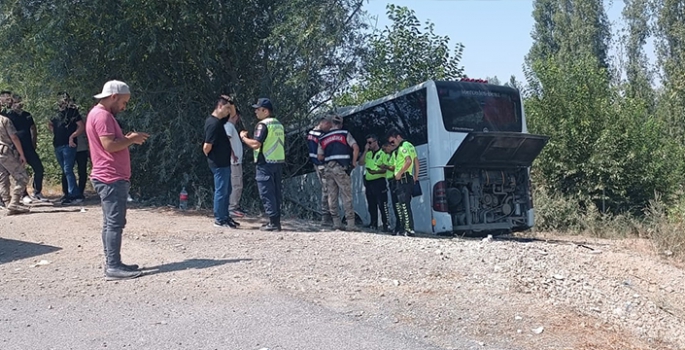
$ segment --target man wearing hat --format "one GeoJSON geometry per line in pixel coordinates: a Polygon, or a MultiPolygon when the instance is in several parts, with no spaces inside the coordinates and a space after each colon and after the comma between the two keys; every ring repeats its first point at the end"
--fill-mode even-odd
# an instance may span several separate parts
{"type": "Polygon", "coordinates": [[[319,160],[317,155],[320,139],[324,134],[330,130],[331,126],[330,116],[324,115],[319,118],[319,122],[313,129],[308,132],[307,141],[309,153],[309,157],[314,166],[317,177],[320,182],[322,192],[321,201],[322,223],[323,226],[332,226],[332,218],[330,214],[328,203],[328,194],[324,172],[325,166],[324,162],[319,160]]]}
{"type": "Polygon", "coordinates": [[[102,240],[106,259],[105,276],[107,280],[118,280],[135,278],[141,275],[137,265],[127,265],[122,262],[120,253],[122,241],[123,229],[126,223],[127,200],[130,187],[131,166],[130,161],[129,147],[134,144],[139,145],[145,142],[149,135],[141,132],[132,132],[124,135],[115,118],[116,114],[124,110],[131,96],[129,86],[123,82],[112,80],[105,84],[101,93],[94,96],[100,102],[91,109],[87,116],[86,131],[91,155],[92,167],[90,177],[94,188],[101,199],[103,218],[102,240]]]}
{"type": "Polygon", "coordinates": [[[281,225],[280,220],[281,216],[282,188],[281,180],[282,176],[282,166],[285,161],[285,134],[283,125],[274,117],[272,102],[267,98],[261,98],[252,106],[259,121],[255,127],[254,138],[250,138],[246,129],[240,132],[241,141],[254,150],[254,160],[256,164],[256,179],[260,196],[266,213],[269,217],[270,222],[262,226],[263,231],[281,231],[281,225]]]}
{"type": "Polygon", "coordinates": [[[346,130],[342,130],[343,118],[334,114],[331,118],[332,125],[330,131],[321,137],[317,154],[318,160],[325,162],[325,175],[328,192],[329,211],[331,215],[334,229],[342,229],[342,225],[338,205],[338,196],[342,197],[343,205],[347,222],[347,230],[356,231],[355,218],[355,214],[353,209],[351,183],[350,173],[356,166],[357,159],[359,155],[359,146],[351,134],[346,130]]]}

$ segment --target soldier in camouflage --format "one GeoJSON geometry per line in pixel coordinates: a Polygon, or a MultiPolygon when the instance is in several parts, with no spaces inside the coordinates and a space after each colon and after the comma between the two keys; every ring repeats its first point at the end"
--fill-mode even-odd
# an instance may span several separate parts
{"type": "Polygon", "coordinates": [[[23,149],[15,128],[10,119],[5,116],[6,110],[11,104],[11,98],[6,97],[3,93],[1,104],[0,117],[0,197],[8,210],[8,215],[14,215],[29,212],[29,208],[23,205],[21,202],[22,195],[29,180],[29,176],[25,168],[26,160],[24,156],[23,149]],[[10,178],[14,179],[15,184],[10,193],[10,178]]]}

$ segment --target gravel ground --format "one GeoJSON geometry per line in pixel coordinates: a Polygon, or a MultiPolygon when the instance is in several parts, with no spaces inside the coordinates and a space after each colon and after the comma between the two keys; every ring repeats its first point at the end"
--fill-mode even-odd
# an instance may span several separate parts
{"type": "Polygon", "coordinates": [[[468,239],[427,236],[408,238],[360,232],[319,232],[313,224],[297,220],[285,220],[287,231],[276,233],[259,232],[257,218],[242,220],[241,230],[216,229],[204,213],[181,213],[165,208],[130,209],[123,250],[124,262],[142,264],[147,275],[133,281],[107,282],[102,278],[101,213],[96,203],[83,207],[35,206],[32,214],[0,218],[0,330],[0,349],[92,349],[102,347],[144,349],[588,349],[685,349],[685,274],[683,269],[657,255],[647,241],[635,240],[612,241],[547,235],[468,239]]]}

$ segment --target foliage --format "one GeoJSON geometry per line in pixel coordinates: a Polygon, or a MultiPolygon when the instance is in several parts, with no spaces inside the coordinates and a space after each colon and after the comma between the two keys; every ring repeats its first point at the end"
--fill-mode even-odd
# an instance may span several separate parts
{"type": "MultiPolygon", "coordinates": [[[[212,186],[212,178],[201,151],[203,121],[210,112],[219,93],[233,93],[243,112],[243,121],[249,129],[255,123],[250,106],[257,97],[267,96],[273,99],[278,117],[286,125],[296,125],[305,120],[311,109],[329,99],[355,72],[363,25],[360,21],[362,0],[232,0],[228,1],[158,0],[103,2],[7,0],[0,9],[0,42],[5,50],[0,60],[0,85],[24,93],[30,109],[44,122],[58,91],[67,91],[84,102],[99,91],[105,81],[115,78],[125,81],[132,87],[132,100],[127,111],[120,116],[129,128],[148,132],[152,135],[146,144],[132,149],[133,174],[132,185],[144,198],[174,198],[183,184],[199,193],[212,186]]],[[[92,102],[82,103],[86,113],[92,102]]],[[[44,152],[42,158],[52,158],[44,152]]]]}
{"type": "Polygon", "coordinates": [[[532,95],[525,103],[531,132],[552,136],[550,141],[536,163],[537,177],[535,181],[549,190],[566,196],[573,195],[593,200],[601,209],[600,203],[605,203],[606,209],[616,212],[632,211],[639,212],[648,202],[656,191],[674,193],[679,183],[678,171],[683,161],[682,155],[670,153],[677,146],[672,141],[662,137],[663,125],[657,118],[648,116],[646,105],[642,101],[621,97],[617,89],[608,89],[607,75],[598,66],[594,58],[590,56],[567,65],[562,65],[552,60],[536,63],[534,67],[544,92],[532,95]]]}
{"type": "Polygon", "coordinates": [[[464,47],[460,42],[456,44],[453,53],[450,52],[448,36],[442,36],[434,33],[434,23],[426,21],[423,28],[414,11],[406,7],[387,4],[387,16],[393,23],[381,31],[375,31],[370,37],[367,47],[368,51],[361,59],[361,73],[358,77],[358,82],[350,88],[335,101],[340,106],[356,105],[376,99],[430,79],[443,80],[452,80],[463,76],[464,72],[463,67],[459,66],[464,47]]]}

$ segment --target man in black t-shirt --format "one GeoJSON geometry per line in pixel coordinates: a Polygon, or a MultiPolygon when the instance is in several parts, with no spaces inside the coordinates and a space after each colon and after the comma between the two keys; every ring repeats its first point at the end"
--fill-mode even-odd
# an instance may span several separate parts
{"type": "Polygon", "coordinates": [[[77,137],[85,131],[85,125],[78,111],[69,95],[65,93],[59,100],[59,113],[49,120],[49,128],[53,135],[53,143],[57,160],[68,183],[68,192],[61,200],[61,204],[66,204],[77,203],[82,201],[77,184],[75,175],[73,171],[77,149],[77,137]]]}
{"type": "Polygon", "coordinates": [[[236,228],[239,224],[229,216],[228,207],[231,190],[231,148],[230,141],[224,129],[224,125],[229,114],[235,114],[235,107],[231,98],[225,95],[221,95],[215,106],[211,116],[206,119],[204,127],[204,138],[203,151],[207,158],[209,166],[214,176],[214,184],[215,188],[213,209],[215,219],[214,226],[219,227],[227,227],[236,228]]]}
{"type": "MultiPolygon", "coordinates": [[[[12,103],[11,108],[6,116],[11,120],[15,128],[24,152],[27,163],[33,170],[33,198],[42,201],[48,201],[42,194],[42,189],[44,172],[44,168],[40,158],[36,151],[37,141],[37,131],[36,126],[31,114],[23,110],[23,102],[21,96],[15,95],[12,98],[12,103]]],[[[25,190],[23,198],[24,204],[30,204],[32,199],[25,190]]]]}

